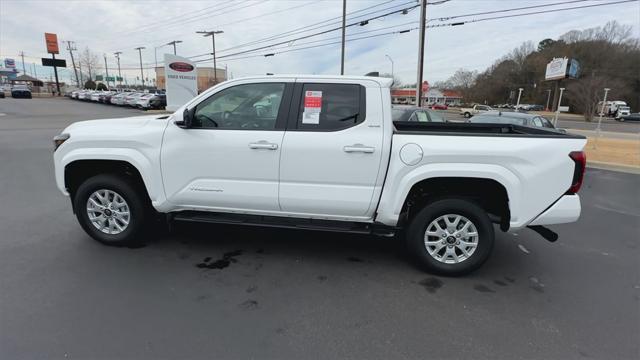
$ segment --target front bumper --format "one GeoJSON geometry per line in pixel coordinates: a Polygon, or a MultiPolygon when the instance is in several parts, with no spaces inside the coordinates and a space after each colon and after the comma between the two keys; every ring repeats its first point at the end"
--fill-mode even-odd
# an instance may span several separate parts
{"type": "Polygon", "coordinates": [[[576,194],[572,195],[564,195],[550,207],[532,221],[529,225],[551,225],[556,224],[569,223],[577,221],[581,212],[581,205],[579,195],[576,194]]]}

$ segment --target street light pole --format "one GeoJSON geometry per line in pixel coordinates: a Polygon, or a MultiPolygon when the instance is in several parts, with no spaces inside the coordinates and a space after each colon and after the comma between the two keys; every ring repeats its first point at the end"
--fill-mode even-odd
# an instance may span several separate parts
{"type": "Polygon", "coordinates": [[[119,83],[120,83],[120,87],[122,87],[122,78],[120,66],[120,57],[119,55],[123,53],[121,52],[116,52],[114,53],[117,60],[118,72],[118,77],[120,78],[119,83]]]}
{"type": "Polygon", "coordinates": [[[141,52],[142,49],[145,49],[145,47],[138,47],[134,49],[139,51],[140,67],[141,75],[142,87],[144,90],[144,76],[142,63],[141,52]]]}
{"type": "Polygon", "coordinates": [[[608,93],[610,90],[610,88],[604,88],[605,94],[604,92],[604,97],[599,116],[598,124],[596,130],[598,134],[598,138],[600,135],[601,127],[601,123],[604,111],[604,106],[605,108],[608,93]]]}
{"type": "Polygon", "coordinates": [[[557,123],[559,115],[562,98],[565,88],[561,88],[558,90],[560,90],[558,102],[558,104],[554,118],[554,123],[553,121],[554,126],[557,126],[557,123]]]}
{"type": "Polygon", "coordinates": [[[551,91],[553,90],[549,89],[545,91],[549,92],[548,93],[548,94],[545,110],[548,111],[549,111],[549,106],[551,91]]]}
{"type": "MultiPolygon", "coordinates": [[[[166,44],[167,45],[173,45],[174,55],[177,55],[176,46],[177,43],[181,43],[183,42],[179,40],[176,40],[172,41],[166,44]]],[[[156,61],[157,63],[157,60],[156,61]]]]}
{"type": "Polygon", "coordinates": [[[220,30],[215,30],[211,31],[198,31],[195,33],[201,34],[205,37],[210,36],[212,37],[212,53],[214,65],[214,81],[217,85],[218,81],[217,76],[216,60],[215,41],[215,35],[218,34],[224,33],[224,31],[220,30]]]}
{"type": "Polygon", "coordinates": [[[388,54],[384,55],[388,58],[391,63],[391,71],[392,79],[394,79],[394,62],[391,57],[388,54]]]}
{"type": "Polygon", "coordinates": [[[345,47],[346,25],[346,0],[343,0],[343,8],[342,25],[341,46],[341,70],[340,74],[344,76],[344,67],[345,51],[345,47]]]}
{"type": "Polygon", "coordinates": [[[517,101],[516,108],[516,110],[518,110],[520,102],[521,96],[522,93],[524,89],[522,88],[517,89],[519,90],[517,101]]]}
{"type": "Polygon", "coordinates": [[[425,41],[426,11],[426,7],[427,3],[426,0],[420,0],[420,17],[419,40],[419,46],[418,63],[417,76],[416,103],[420,108],[422,101],[422,91],[423,73],[424,55],[425,41]]]}

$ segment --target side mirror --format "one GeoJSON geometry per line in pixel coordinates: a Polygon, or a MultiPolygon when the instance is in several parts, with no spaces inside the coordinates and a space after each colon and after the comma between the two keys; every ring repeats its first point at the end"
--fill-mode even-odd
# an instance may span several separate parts
{"type": "Polygon", "coordinates": [[[183,117],[182,121],[180,121],[176,122],[176,125],[182,128],[187,129],[192,127],[194,116],[195,118],[195,107],[194,107],[190,109],[185,109],[183,113],[183,117]]]}
{"type": "Polygon", "coordinates": [[[567,130],[563,128],[556,128],[556,130],[562,133],[566,134],[567,132],[567,130]]]}

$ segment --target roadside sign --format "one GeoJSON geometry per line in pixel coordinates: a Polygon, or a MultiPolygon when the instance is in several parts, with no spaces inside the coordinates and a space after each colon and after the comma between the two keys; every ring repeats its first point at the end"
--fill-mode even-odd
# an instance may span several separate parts
{"type": "Polygon", "coordinates": [[[556,80],[565,78],[568,64],[568,58],[555,58],[547,64],[546,69],[545,76],[545,80],[556,80]]]}
{"type": "Polygon", "coordinates": [[[95,80],[98,81],[103,81],[103,75],[96,75],[95,80]]]}
{"type": "Polygon", "coordinates": [[[123,78],[119,76],[117,76],[116,79],[116,81],[120,81],[119,82],[123,81],[123,78]]]}
{"type": "Polygon", "coordinates": [[[66,67],[66,60],[62,59],[57,59],[41,58],[43,67],[44,66],[55,67],[66,67]]]}
{"type": "Polygon", "coordinates": [[[107,76],[106,78],[105,76],[105,79],[108,83],[109,81],[113,82],[115,81],[115,77],[111,76],[107,76]]]}
{"type": "Polygon", "coordinates": [[[166,82],[166,99],[167,103],[166,108],[169,111],[174,111],[186,103],[197,95],[197,70],[194,62],[189,59],[171,54],[165,54],[164,58],[166,82]]]}
{"type": "Polygon", "coordinates": [[[57,34],[51,33],[45,33],[45,39],[47,50],[48,53],[55,54],[59,54],[59,49],[58,45],[57,34]]]}
{"type": "Polygon", "coordinates": [[[561,112],[569,112],[569,106],[560,106],[559,105],[558,110],[561,112]]]}

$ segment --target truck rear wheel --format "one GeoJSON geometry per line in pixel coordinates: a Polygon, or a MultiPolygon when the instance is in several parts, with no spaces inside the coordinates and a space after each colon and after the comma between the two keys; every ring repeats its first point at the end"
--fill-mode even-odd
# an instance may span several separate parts
{"type": "Polygon", "coordinates": [[[130,183],[118,176],[105,174],[92,177],[88,179],[79,186],[74,196],[74,207],[78,221],[85,231],[94,239],[106,245],[115,246],[133,246],[143,244],[145,228],[152,216],[151,212],[140,190],[130,183]]]}
{"type": "Polygon", "coordinates": [[[466,199],[449,198],[436,201],[428,205],[416,214],[409,226],[407,234],[407,242],[408,248],[426,270],[444,275],[454,276],[466,274],[480,267],[488,258],[492,250],[495,236],[492,224],[486,212],[476,204],[466,199]]]}

